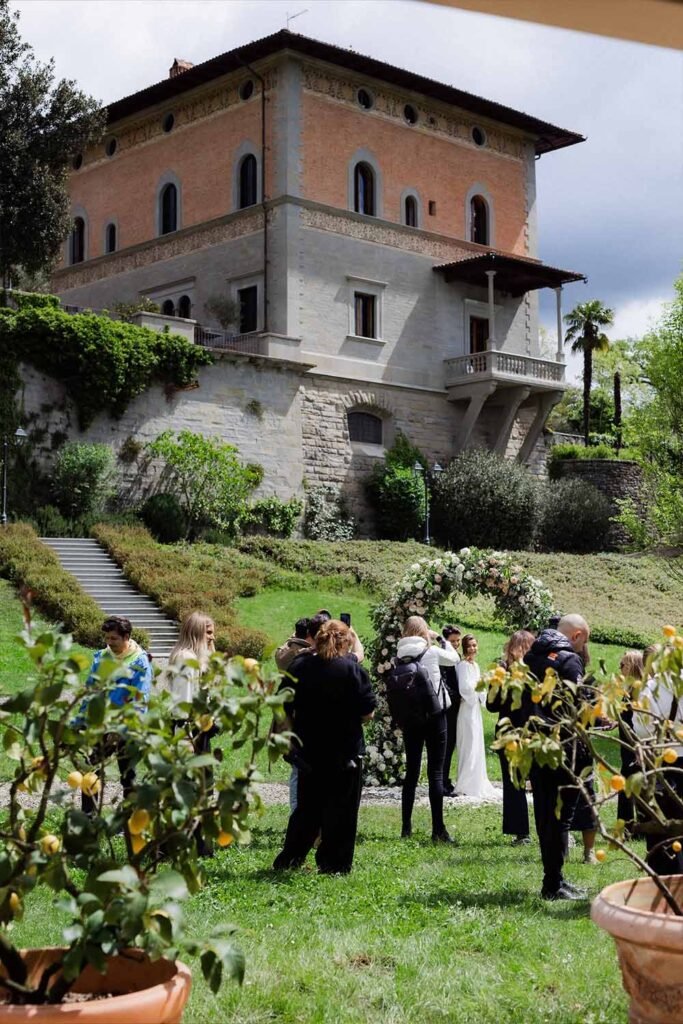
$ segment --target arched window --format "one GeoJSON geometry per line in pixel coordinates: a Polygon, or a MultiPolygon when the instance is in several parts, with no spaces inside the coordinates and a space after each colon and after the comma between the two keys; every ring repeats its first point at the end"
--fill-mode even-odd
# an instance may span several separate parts
{"type": "Polygon", "coordinates": [[[380,417],[367,412],[355,411],[348,412],[348,420],[349,436],[351,441],[382,445],[383,441],[383,422],[380,417]]]}
{"type": "Polygon", "coordinates": [[[116,251],[117,241],[117,231],[115,223],[109,223],[105,229],[105,253],[109,254],[116,251]]]}
{"type": "Polygon", "coordinates": [[[172,299],[168,299],[163,302],[161,309],[162,314],[168,316],[175,316],[176,314],[175,307],[172,299]]]}
{"type": "Polygon", "coordinates": [[[160,215],[159,219],[160,225],[160,234],[165,234],[175,232],[178,227],[178,192],[175,184],[169,183],[164,186],[160,195],[160,215]]]}
{"type": "Polygon", "coordinates": [[[418,209],[416,197],[409,195],[404,199],[404,222],[406,226],[417,227],[418,225],[418,209]]]}
{"type": "Polygon", "coordinates": [[[239,208],[242,209],[256,204],[258,200],[257,193],[257,162],[254,154],[247,154],[243,159],[240,165],[239,172],[239,208]]]}
{"type": "Polygon", "coordinates": [[[191,315],[191,301],[188,295],[182,295],[178,301],[177,315],[182,318],[190,319],[191,315]]]}
{"type": "Polygon", "coordinates": [[[354,169],[354,208],[356,212],[367,215],[376,216],[375,176],[372,168],[367,162],[358,162],[354,169]]]}
{"type": "Polygon", "coordinates": [[[76,264],[84,261],[85,257],[85,222],[83,218],[79,216],[74,219],[70,241],[70,264],[76,264]]]}
{"type": "Polygon", "coordinates": [[[489,245],[489,214],[487,202],[481,195],[476,195],[471,198],[470,213],[470,240],[475,243],[485,245],[489,245]]]}

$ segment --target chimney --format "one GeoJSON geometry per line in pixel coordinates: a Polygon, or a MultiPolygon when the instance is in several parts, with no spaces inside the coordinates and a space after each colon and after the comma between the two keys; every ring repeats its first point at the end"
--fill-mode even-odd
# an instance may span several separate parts
{"type": "Polygon", "coordinates": [[[192,62],[174,57],[174,61],[169,70],[169,78],[174,78],[186,71],[190,69],[194,66],[192,62]]]}

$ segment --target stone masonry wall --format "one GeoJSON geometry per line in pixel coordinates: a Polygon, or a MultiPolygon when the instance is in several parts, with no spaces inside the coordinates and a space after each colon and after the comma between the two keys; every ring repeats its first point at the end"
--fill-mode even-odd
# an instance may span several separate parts
{"type": "Polygon", "coordinates": [[[339,485],[359,526],[360,535],[367,536],[373,533],[373,519],[364,494],[364,480],[391,444],[396,431],[400,430],[427,455],[430,462],[440,461],[445,466],[453,454],[453,442],[458,414],[445,397],[430,392],[377,386],[359,388],[354,382],[330,381],[320,377],[306,380],[302,387],[302,436],[304,477],[309,485],[330,484],[339,485]],[[348,409],[363,409],[385,418],[385,446],[353,443],[349,440],[347,421],[348,409]]]}
{"type": "MultiPolygon", "coordinates": [[[[631,461],[586,459],[576,460],[558,460],[554,468],[560,479],[581,479],[593,485],[608,498],[614,514],[618,513],[617,500],[631,498],[639,505],[643,500],[643,481],[642,472],[638,464],[631,461]]],[[[629,540],[626,532],[617,524],[612,524],[609,537],[610,543],[614,546],[624,545],[629,540]]]]}

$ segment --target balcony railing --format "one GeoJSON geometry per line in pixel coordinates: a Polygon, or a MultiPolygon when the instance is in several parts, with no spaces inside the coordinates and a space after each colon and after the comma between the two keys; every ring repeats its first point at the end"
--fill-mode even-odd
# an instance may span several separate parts
{"type": "Polygon", "coordinates": [[[237,352],[253,355],[268,355],[268,350],[267,340],[262,333],[253,332],[241,334],[234,334],[218,329],[210,328],[197,324],[195,328],[195,343],[208,348],[237,352]]]}
{"type": "Polygon", "coordinates": [[[473,377],[486,377],[490,379],[533,380],[549,384],[562,382],[564,378],[565,364],[554,361],[520,354],[494,350],[467,355],[444,360],[446,371],[446,387],[465,383],[473,377]]]}

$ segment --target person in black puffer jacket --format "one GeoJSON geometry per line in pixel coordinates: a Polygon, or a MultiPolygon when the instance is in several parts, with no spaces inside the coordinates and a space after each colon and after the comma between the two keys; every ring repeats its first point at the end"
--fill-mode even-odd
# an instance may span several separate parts
{"type": "MultiPolygon", "coordinates": [[[[541,897],[550,900],[572,900],[584,898],[586,893],[563,879],[563,867],[567,852],[568,824],[572,816],[570,804],[574,804],[578,798],[578,790],[567,788],[571,781],[567,771],[561,767],[556,769],[534,763],[530,775],[532,786],[535,822],[540,845],[544,872],[541,897]],[[556,815],[558,795],[561,788],[563,804],[562,821],[556,815]]],[[[579,614],[569,614],[561,618],[556,629],[543,630],[523,659],[535,677],[542,682],[547,668],[552,668],[562,680],[578,683],[583,676],[584,666],[581,655],[587,647],[590,630],[588,624],[579,614]]],[[[534,715],[550,728],[556,724],[551,707],[540,704],[535,706],[534,715]]],[[[574,750],[574,769],[578,774],[582,767],[582,752],[574,750]]]]}

